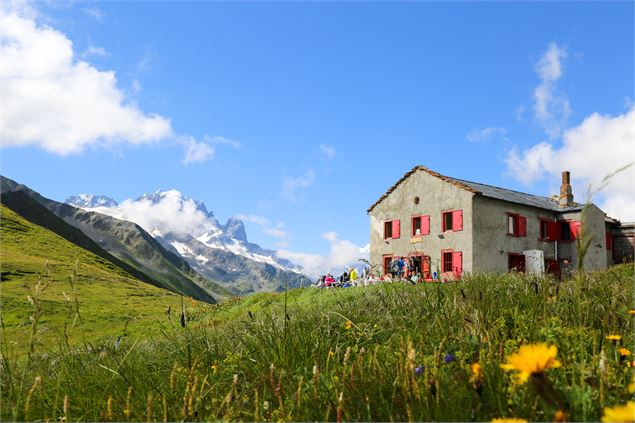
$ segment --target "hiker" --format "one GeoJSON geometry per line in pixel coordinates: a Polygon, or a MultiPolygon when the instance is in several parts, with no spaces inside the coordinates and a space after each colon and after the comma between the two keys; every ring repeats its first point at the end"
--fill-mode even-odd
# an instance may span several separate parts
{"type": "Polygon", "coordinates": [[[394,258],[393,258],[389,265],[389,272],[392,277],[391,279],[396,279],[397,276],[399,272],[398,262],[398,258],[396,257],[394,258]]]}
{"type": "Polygon", "coordinates": [[[358,275],[356,269],[354,268],[352,268],[350,269],[349,278],[352,284],[357,284],[357,279],[358,275]]]}
{"type": "Polygon", "coordinates": [[[334,279],[330,273],[328,273],[325,277],[325,286],[327,287],[331,287],[335,284],[335,280],[334,279]]]}
{"type": "Polygon", "coordinates": [[[345,270],[342,275],[339,278],[339,282],[342,284],[344,284],[349,281],[349,276],[347,272],[345,270]]]}
{"type": "Polygon", "coordinates": [[[398,261],[397,262],[398,271],[399,279],[401,280],[403,277],[406,264],[404,257],[400,257],[398,261]]]}

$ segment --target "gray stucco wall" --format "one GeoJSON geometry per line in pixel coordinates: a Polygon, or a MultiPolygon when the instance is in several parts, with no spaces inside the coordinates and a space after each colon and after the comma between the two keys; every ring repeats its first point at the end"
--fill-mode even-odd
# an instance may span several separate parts
{"type": "Polygon", "coordinates": [[[474,214],[474,270],[478,272],[505,272],[508,268],[508,253],[522,254],[526,250],[543,250],[545,259],[555,259],[555,253],[554,242],[540,241],[540,218],[554,220],[555,213],[540,209],[502,201],[486,197],[475,196],[473,204],[474,214]],[[526,217],[526,237],[515,237],[507,234],[508,230],[508,213],[515,213],[526,217]]]}
{"type": "MultiPolygon", "coordinates": [[[[586,236],[590,236],[591,240],[584,262],[584,268],[588,270],[597,270],[606,268],[608,264],[607,260],[606,239],[606,231],[605,216],[604,212],[594,205],[590,205],[585,212],[583,229],[586,236]]],[[[563,258],[567,256],[571,258],[573,267],[577,269],[578,263],[577,244],[575,241],[570,243],[559,243],[559,255],[563,258]]],[[[560,218],[566,220],[582,221],[582,212],[575,212],[573,213],[562,213],[560,218]]]]}
{"type": "Polygon", "coordinates": [[[373,267],[382,268],[382,255],[389,254],[405,256],[420,252],[431,257],[431,271],[436,271],[439,264],[442,249],[451,249],[462,252],[463,272],[472,272],[472,201],[473,193],[429,174],[420,169],[404,181],[386,198],[370,212],[370,260],[373,267]],[[463,230],[455,232],[442,232],[442,211],[463,209],[463,230]],[[420,242],[412,242],[411,215],[430,215],[430,234],[422,236],[420,242]],[[384,239],[384,222],[396,219],[401,221],[401,235],[399,239],[384,239]],[[414,203],[414,197],[420,197],[419,205],[414,203]],[[442,234],[443,238],[438,237],[442,234]]]}

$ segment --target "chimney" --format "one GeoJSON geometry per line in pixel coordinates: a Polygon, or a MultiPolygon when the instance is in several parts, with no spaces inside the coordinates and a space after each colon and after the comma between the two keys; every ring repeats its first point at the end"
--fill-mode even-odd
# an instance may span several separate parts
{"type": "Polygon", "coordinates": [[[562,184],[560,189],[559,202],[559,207],[568,207],[573,206],[573,198],[572,189],[570,183],[570,171],[562,171],[562,184]]]}

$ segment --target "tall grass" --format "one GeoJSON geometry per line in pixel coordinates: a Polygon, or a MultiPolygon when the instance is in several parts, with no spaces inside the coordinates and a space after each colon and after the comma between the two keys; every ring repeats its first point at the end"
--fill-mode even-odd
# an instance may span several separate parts
{"type": "Polygon", "coordinates": [[[211,306],[193,302],[186,307],[187,326],[181,327],[178,314],[158,316],[159,329],[143,336],[104,339],[61,348],[57,352],[37,351],[20,356],[2,339],[2,420],[129,421],[224,420],[265,421],[352,420],[373,421],[488,421],[495,417],[519,417],[536,421],[552,421],[558,407],[544,400],[530,385],[516,385],[510,375],[500,368],[506,357],[526,343],[543,342],[557,346],[562,368],[549,370],[549,379],[571,421],[599,421],[603,407],[624,403],[630,398],[627,387],[633,377],[632,356],[621,356],[618,348],[633,346],[633,316],[628,313],[634,303],[632,266],[618,266],[599,273],[581,273],[576,280],[562,281],[516,274],[471,276],[456,284],[409,285],[388,283],[370,287],[334,290],[298,289],[281,294],[260,294],[211,306]],[[482,367],[482,379],[476,384],[470,367],[475,362],[482,367]],[[621,334],[620,342],[607,341],[607,334],[621,334]]]}

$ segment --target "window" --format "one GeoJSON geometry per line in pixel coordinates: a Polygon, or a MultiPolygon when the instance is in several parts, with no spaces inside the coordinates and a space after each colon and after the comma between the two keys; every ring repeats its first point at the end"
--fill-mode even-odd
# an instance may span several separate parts
{"type": "Polygon", "coordinates": [[[442,268],[442,273],[453,273],[455,278],[460,278],[462,271],[462,251],[445,250],[441,250],[442,268]]]}
{"type": "Polygon", "coordinates": [[[541,240],[545,240],[549,238],[549,222],[545,220],[540,220],[540,238],[541,240]]]}
{"type": "Polygon", "coordinates": [[[421,215],[417,216],[412,216],[412,236],[415,237],[423,235],[428,235],[430,230],[430,215],[421,215]]]}
{"type": "Polygon", "coordinates": [[[513,213],[507,213],[507,225],[508,235],[518,237],[522,237],[526,236],[526,217],[513,213]]]}
{"type": "Polygon", "coordinates": [[[391,221],[386,221],[384,224],[384,239],[398,239],[400,236],[400,220],[393,220],[391,221]]]}
{"type": "Polygon", "coordinates": [[[444,252],[443,255],[443,272],[451,272],[452,270],[452,259],[453,257],[452,252],[444,252]]]}
{"type": "Polygon", "coordinates": [[[568,241],[572,240],[571,228],[570,227],[569,222],[561,222],[559,223],[560,227],[560,240],[564,241],[568,241]]]}
{"type": "Polygon", "coordinates": [[[508,270],[512,271],[525,272],[525,256],[522,254],[512,253],[508,253],[508,270]]]}
{"type": "Polygon", "coordinates": [[[442,213],[442,229],[445,233],[445,231],[463,231],[463,214],[462,210],[454,210],[452,211],[447,211],[442,213]]]}

